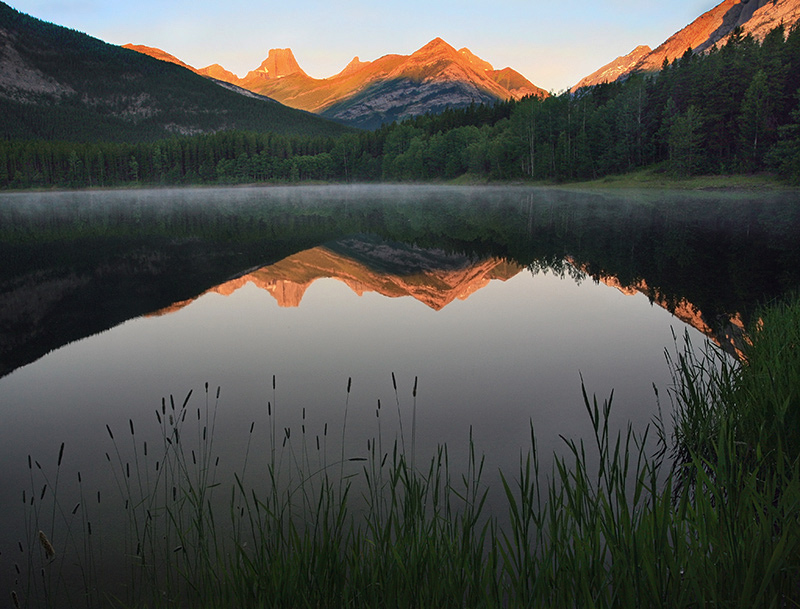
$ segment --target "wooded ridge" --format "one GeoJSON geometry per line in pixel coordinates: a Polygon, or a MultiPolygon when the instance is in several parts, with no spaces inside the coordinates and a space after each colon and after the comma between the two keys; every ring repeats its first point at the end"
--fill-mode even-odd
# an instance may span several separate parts
{"type": "Polygon", "coordinates": [[[340,136],[287,135],[227,132],[134,144],[98,142],[0,141],[0,188],[112,186],[134,184],[173,184],[283,182],[318,180],[349,182],[365,181],[449,180],[466,174],[477,179],[498,180],[528,179],[559,182],[589,180],[657,164],[673,175],[746,173],[772,171],[796,183],[800,181],[800,27],[787,32],[778,26],[760,42],[738,31],[723,47],[699,56],[689,50],[657,73],[632,75],[626,81],[595,86],[572,93],[446,111],[384,126],[374,131],[351,132],[340,136]]]}

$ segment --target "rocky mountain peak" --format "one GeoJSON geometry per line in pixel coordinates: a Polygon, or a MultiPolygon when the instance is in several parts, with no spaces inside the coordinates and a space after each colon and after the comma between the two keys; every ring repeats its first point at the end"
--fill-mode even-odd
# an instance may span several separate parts
{"type": "Polygon", "coordinates": [[[360,61],[359,57],[355,56],[340,73],[336,74],[334,78],[347,76],[354,73],[367,66],[372,62],[364,62],[360,61]]]}
{"type": "Polygon", "coordinates": [[[295,74],[299,74],[307,76],[297,62],[290,47],[281,49],[270,49],[268,56],[254,72],[264,79],[276,79],[295,74]]]}
{"type": "Polygon", "coordinates": [[[213,64],[204,68],[197,70],[199,74],[218,80],[226,82],[235,82],[238,78],[236,75],[219,64],[213,64]]]}
{"type": "Polygon", "coordinates": [[[460,49],[459,48],[458,53],[467,59],[468,62],[476,69],[486,71],[493,71],[494,69],[492,65],[488,62],[473,54],[468,48],[464,47],[460,49]]]}
{"type": "Polygon", "coordinates": [[[450,58],[459,57],[458,53],[455,48],[442,39],[437,37],[412,54],[409,58],[418,59],[428,59],[435,57],[445,56],[450,58]]]}
{"type": "Polygon", "coordinates": [[[429,42],[425,45],[418,51],[428,51],[440,49],[441,50],[454,51],[455,49],[449,44],[440,37],[436,37],[429,42]]]}
{"type": "Polygon", "coordinates": [[[780,25],[784,25],[787,29],[800,21],[800,0],[724,0],[719,4],[700,16],[691,23],[673,35],[655,49],[646,53],[632,65],[628,65],[636,52],[616,59],[581,81],[573,89],[615,80],[635,71],[651,72],[660,70],[665,60],[670,62],[681,56],[690,48],[696,53],[706,52],[715,45],[720,46],[725,44],[736,28],[741,28],[744,35],[751,35],[757,40],[762,40],[771,30],[780,25]]]}

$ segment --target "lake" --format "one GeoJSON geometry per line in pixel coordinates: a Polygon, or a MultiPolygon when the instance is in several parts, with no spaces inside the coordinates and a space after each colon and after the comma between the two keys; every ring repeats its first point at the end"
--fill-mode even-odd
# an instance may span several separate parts
{"type": "MultiPolygon", "coordinates": [[[[203,419],[207,403],[216,416],[214,455],[220,457],[221,478],[246,466],[255,473],[273,446],[287,461],[305,453],[315,466],[368,455],[378,437],[384,453],[396,442],[419,463],[427,463],[445,443],[455,472],[466,466],[470,442],[486,459],[484,482],[496,486],[498,469],[513,475],[535,429],[540,453],[564,452],[563,438],[589,438],[591,431],[581,388],[603,400],[613,394],[612,423],[642,430],[661,412],[668,427],[671,372],[664,354],[686,335],[698,349],[708,337],[734,356],[757,306],[800,287],[800,195],[700,192],[595,192],[523,187],[340,186],[0,194],[0,460],[0,588],[9,589],[30,563],[32,517],[51,525],[54,542],[68,545],[73,506],[100,491],[106,501],[90,506],[96,520],[112,527],[123,508],[110,460],[135,461],[144,441],[159,444],[159,413],[168,417],[172,395],[178,410],[189,392],[189,418],[203,419]]],[[[360,462],[347,461],[347,473],[359,472],[360,462]]]]}

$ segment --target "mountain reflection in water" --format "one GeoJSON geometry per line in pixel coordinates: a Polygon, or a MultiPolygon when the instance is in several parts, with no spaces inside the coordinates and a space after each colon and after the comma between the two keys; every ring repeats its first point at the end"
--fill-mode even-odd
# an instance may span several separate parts
{"type": "Polygon", "coordinates": [[[136,425],[136,440],[159,444],[153,409],[193,392],[189,408],[198,411],[217,385],[223,387],[214,449],[227,473],[241,465],[249,428],[252,435],[251,466],[270,451],[267,416],[295,443],[341,425],[343,406],[349,408],[345,431],[327,434],[327,453],[361,457],[378,428],[388,443],[415,420],[417,454],[427,460],[445,443],[455,473],[466,463],[468,437],[486,457],[486,484],[501,490],[497,470],[512,474],[529,443],[532,424],[542,456],[563,448],[562,438],[589,438],[591,433],[581,395],[581,382],[602,401],[613,389],[615,422],[643,429],[658,412],[652,386],[663,388],[671,382],[663,351],[683,329],[700,345],[701,337],[684,321],[726,345],[749,323],[758,304],[800,288],[800,201],[796,195],[744,195],[709,193],[595,193],[525,188],[386,187],[201,189],[0,195],[0,407],[4,416],[0,436],[0,562],[0,588],[8,589],[24,519],[20,491],[31,488],[28,454],[50,475],[65,443],[59,494],[70,508],[82,500],[74,487],[77,469],[85,486],[110,498],[94,509],[112,526],[124,511],[102,453],[113,450],[106,425],[118,434],[136,425]],[[376,404],[386,405],[378,422],[376,404]]]}
{"type": "Polygon", "coordinates": [[[518,268],[581,276],[645,293],[651,301],[670,310],[722,344],[731,344],[757,306],[800,286],[800,206],[797,193],[755,194],[655,192],[595,193],[529,188],[386,187],[208,189],[3,195],[0,216],[0,377],[57,348],[135,318],[191,301],[210,289],[250,281],[268,287],[280,303],[296,303],[317,276],[339,277],[359,293],[369,289],[388,296],[410,294],[436,310],[471,293],[483,281],[510,276],[518,268]]]}
{"type": "MultiPolygon", "coordinates": [[[[456,299],[464,300],[494,280],[506,281],[524,270],[524,266],[495,257],[480,258],[410,245],[385,242],[373,236],[361,235],[340,240],[297,253],[280,261],[214,287],[195,298],[182,301],[149,314],[155,316],[173,313],[196,301],[200,296],[210,293],[228,296],[249,283],[268,292],[282,308],[299,306],[306,291],[317,280],[327,278],[339,280],[359,296],[369,291],[391,298],[411,297],[438,312],[456,299]]],[[[670,311],[677,318],[696,329],[733,355],[740,355],[745,332],[744,324],[738,312],[731,315],[728,323],[723,325],[709,321],[697,307],[684,298],[674,303],[664,300],[642,280],[625,286],[614,276],[600,275],[596,280],[627,295],[644,294],[655,304],[670,311]]],[[[586,277],[584,269],[574,266],[586,277]]],[[[566,262],[575,265],[568,257],[566,262]]]]}
{"type": "MultiPolygon", "coordinates": [[[[331,278],[342,282],[360,296],[367,292],[374,292],[389,298],[409,296],[437,311],[457,299],[463,300],[495,279],[505,281],[524,269],[521,265],[493,257],[477,259],[463,254],[449,253],[439,249],[426,249],[411,245],[387,242],[366,235],[347,238],[303,251],[210,289],[208,291],[228,296],[249,282],[270,293],[281,307],[298,307],[307,289],[318,279],[331,278]]],[[[177,303],[154,314],[165,314],[181,308],[197,299],[177,303]]]]}

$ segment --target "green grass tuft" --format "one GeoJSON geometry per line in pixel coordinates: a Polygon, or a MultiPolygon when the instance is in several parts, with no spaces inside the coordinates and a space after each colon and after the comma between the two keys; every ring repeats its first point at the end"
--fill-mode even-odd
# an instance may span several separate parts
{"type": "MultiPolygon", "coordinates": [[[[133,607],[686,607],[797,607],[800,599],[800,463],[798,442],[800,298],[794,297],[763,310],[741,363],[712,347],[697,352],[687,341],[670,360],[674,369],[672,437],[658,420],[649,429],[612,431],[609,424],[613,396],[602,402],[584,391],[584,402],[595,434],[591,441],[566,439],[567,452],[544,471],[532,428],[530,449],[515,475],[500,474],[507,514],[488,514],[482,462],[471,441],[467,469],[455,476],[444,446],[424,465],[415,466],[397,441],[386,453],[380,433],[368,443],[368,457],[327,460],[326,451],[307,434],[276,433],[274,393],[268,408],[267,463],[248,462],[253,426],[242,469],[223,482],[214,453],[213,436],[219,393],[193,416],[189,395],[179,407],[172,398],[157,411],[163,437],[159,452],[139,444],[131,421],[130,451],[110,433],[115,449],[114,469],[126,507],[125,555],[131,572],[121,605],[133,607]]],[[[75,527],[54,534],[56,557],[86,563],[83,592],[87,607],[103,604],[110,598],[94,576],[93,556],[75,527]]],[[[31,555],[29,585],[20,591],[26,605],[61,606],[69,583],[53,574],[42,580],[37,574],[47,556],[31,555]]],[[[31,473],[28,530],[35,531],[44,523],[72,522],[54,495],[39,490],[38,465],[31,473]]]]}

